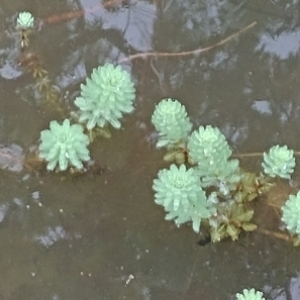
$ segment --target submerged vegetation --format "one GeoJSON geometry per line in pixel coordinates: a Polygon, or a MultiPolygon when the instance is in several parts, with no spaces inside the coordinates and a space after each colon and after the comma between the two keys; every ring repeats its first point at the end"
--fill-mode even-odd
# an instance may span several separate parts
{"type": "Polygon", "coordinates": [[[79,122],[85,122],[88,130],[92,130],[96,126],[103,128],[109,123],[118,130],[121,126],[119,119],[121,119],[124,113],[131,113],[134,109],[133,103],[135,99],[135,89],[129,73],[118,66],[115,67],[111,64],[108,63],[92,70],[91,78],[87,78],[86,85],[81,84],[81,95],[75,99],[74,103],[79,109],[79,122]]]}
{"type": "Polygon", "coordinates": [[[253,289],[244,289],[242,295],[241,293],[237,293],[236,296],[236,300],[265,300],[264,296],[263,298],[263,293],[259,291],[257,291],[252,288],[253,289]]]}
{"type": "Polygon", "coordinates": [[[80,170],[84,168],[82,163],[90,160],[89,150],[87,148],[89,141],[88,136],[83,133],[83,127],[79,124],[70,125],[70,119],[66,119],[61,126],[57,121],[50,121],[50,130],[43,130],[41,133],[41,143],[39,147],[39,156],[47,161],[47,169],[51,171],[58,167],[58,170],[65,171],[69,166],[73,166],[80,170]]]}
{"type": "MultiPolygon", "coordinates": [[[[135,90],[134,84],[129,73],[120,66],[115,66],[109,62],[101,66],[94,68],[92,72],[91,77],[86,79],[86,84],[81,84],[81,95],[75,99],[74,104],[79,110],[70,114],[74,121],[80,123],[71,125],[69,119],[64,119],[62,126],[56,121],[50,121],[50,130],[42,130],[40,137],[40,143],[37,155],[37,160],[41,159],[47,161],[47,170],[66,171],[69,167],[84,170],[83,162],[91,161],[90,154],[87,147],[90,142],[94,140],[95,135],[101,135],[108,138],[111,136],[108,127],[109,124],[117,129],[121,128],[120,120],[125,113],[130,113],[134,110],[135,90]],[[88,135],[84,134],[84,130],[88,132],[88,135]]],[[[34,55],[30,55],[26,53],[29,42],[28,36],[34,26],[34,18],[32,14],[28,12],[21,12],[18,17],[16,23],[17,30],[21,30],[21,43],[20,43],[22,55],[20,61],[21,66],[26,67],[36,81],[34,88],[48,104],[53,104],[57,111],[62,112],[60,105],[60,95],[48,77],[48,73],[41,65],[39,58],[34,55]]]]}
{"type": "MultiPolygon", "coordinates": [[[[211,126],[201,126],[196,130],[189,134],[191,128],[185,109],[177,100],[165,99],[158,104],[153,112],[152,121],[159,134],[159,138],[157,142],[157,147],[166,147],[168,153],[163,157],[167,161],[173,160],[181,165],[179,169],[173,164],[169,170],[165,169],[158,172],[158,179],[154,180],[153,188],[155,192],[155,202],[163,206],[168,213],[166,217],[167,220],[174,219],[177,226],[183,223],[191,221],[194,231],[199,232],[200,223],[209,231],[212,242],[217,242],[228,237],[236,241],[242,231],[252,231],[257,229],[257,225],[253,223],[254,209],[251,204],[263,194],[269,191],[275,183],[272,179],[276,176],[285,179],[290,179],[295,167],[294,152],[285,146],[276,145],[263,155],[264,159],[262,163],[263,173],[257,174],[247,172],[240,168],[238,159],[230,159],[232,152],[224,136],[219,129],[211,126]],[[167,112],[172,112],[171,116],[167,113],[158,118],[161,107],[168,105],[167,112]],[[173,135],[171,140],[172,127],[177,132],[182,132],[181,134],[173,135]],[[168,137],[161,144],[161,136],[168,137]],[[180,117],[178,106],[183,113],[180,117]]],[[[300,237],[300,196],[291,196],[282,209],[283,213],[282,221],[291,234],[294,245],[299,245],[300,237]]]]}
{"type": "MultiPolygon", "coordinates": [[[[253,223],[254,213],[253,202],[270,190],[275,183],[274,178],[290,179],[296,165],[293,151],[284,146],[275,145],[263,154],[262,170],[261,174],[249,173],[241,168],[239,160],[232,157],[232,151],[223,134],[218,128],[210,125],[200,127],[192,132],[193,127],[185,107],[177,99],[167,98],[160,101],[154,109],[151,120],[158,134],[157,147],[167,149],[164,160],[173,163],[169,169],[160,170],[156,179],[154,179],[155,202],[165,208],[167,220],[174,220],[177,226],[191,221],[193,229],[197,233],[203,229],[208,232],[213,243],[229,237],[233,240],[238,239],[241,231],[253,231],[259,227],[253,223]]],[[[90,160],[90,154],[87,147],[97,134],[110,138],[109,125],[118,130],[121,126],[120,121],[124,114],[133,112],[136,90],[130,74],[119,65],[106,63],[93,69],[91,77],[86,79],[86,84],[81,84],[79,96],[74,100],[74,104],[79,110],[70,114],[76,124],[71,125],[69,118],[65,118],[62,125],[55,121],[50,122],[50,129],[41,131],[41,142],[37,153],[39,158],[46,161],[48,170],[64,171],[71,167],[80,170],[84,168],[83,163],[90,160]]],[[[49,79],[47,71],[41,67],[40,60],[35,58],[23,63],[36,81],[35,88],[46,101],[59,102],[59,95],[49,79]]],[[[300,223],[299,194],[290,197],[282,208],[282,220],[290,234],[295,245],[300,244],[300,223]]],[[[15,28],[21,32],[21,50],[25,54],[29,43],[28,36],[34,27],[35,19],[29,12],[22,12],[18,16],[15,28]]],[[[132,55],[131,60],[140,56],[132,55]]]]}
{"type": "MultiPolygon", "coordinates": [[[[157,176],[153,181],[154,201],[166,211],[165,219],[173,221],[177,227],[187,224],[191,224],[193,231],[198,234],[209,235],[211,242],[218,242],[228,238],[235,241],[245,232],[260,230],[260,222],[256,220],[257,210],[264,196],[281,180],[290,180],[296,167],[295,152],[284,145],[275,145],[263,153],[262,169],[260,173],[249,172],[241,167],[241,161],[234,153],[222,129],[212,125],[202,125],[194,128],[185,106],[173,98],[164,98],[153,109],[151,121],[157,133],[157,148],[165,148],[164,161],[170,165],[158,171],[157,176]]],[[[88,171],[92,154],[88,148],[98,134],[110,138],[109,126],[120,130],[124,115],[134,112],[134,102],[136,98],[136,88],[130,73],[117,64],[105,63],[94,67],[90,75],[77,91],[80,95],[71,98],[76,110],[71,111],[62,107],[61,95],[39,58],[28,51],[30,44],[29,38],[35,26],[35,19],[29,12],[19,13],[15,29],[20,33],[20,65],[31,75],[34,82],[33,88],[49,109],[50,105],[59,116],[50,122],[49,128],[41,131],[37,156],[49,171],[70,171],[74,169],[88,171]]],[[[289,235],[284,233],[285,239],[293,242],[295,246],[300,245],[300,191],[295,195],[290,195],[280,208],[280,219],[289,235]]],[[[252,289],[236,295],[237,300],[264,300],[262,293],[252,289]]],[[[164,52],[151,53],[135,54],[122,60],[128,61],[146,57],[167,56],[164,52]]],[[[181,55],[198,54],[207,48],[185,52],[181,55]]],[[[22,153],[18,166],[25,164],[22,153]]],[[[10,170],[9,158],[5,168],[10,170]]],[[[9,149],[4,148],[7,154],[9,149]]]]}

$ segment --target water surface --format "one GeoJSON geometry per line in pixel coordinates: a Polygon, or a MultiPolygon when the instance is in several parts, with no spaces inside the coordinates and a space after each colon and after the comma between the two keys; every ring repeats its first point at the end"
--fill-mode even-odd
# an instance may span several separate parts
{"type": "MultiPolygon", "coordinates": [[[[0,142],[5,145],[18,144],[26,154],[38,141],[40,131],[47,128],[50,120],[64,120],[74,108],[73,102],[80,90],[80,85],[94,68],[106,62],[119,63],[132,74],[137,90],[136,108],[134,113],[124,118],[122,131],[112,130],[112,139],[98,138],[90,149],[99,168],[82,175],[58,174],[24,168],[20,173],[1,169],[0,194],[0,272],[1,276],[0,299],[126,299],[163,300],[171,298],[181,300],[195,299],[214,300],[229,299],[244,288],[252,287],[264,291],[267,299],[300,299],[299,290],[300,252],[290,244],[275,237],[257,232],[242,235],[236,243],[228,240],[202,247],[198,245],[199,238],[188,225],[178,228],[171,222],[164,221],[164,211],[153,202],[152,182],[160,168],[167,167],[163,160],[164,151],[155,149],[155,132],[150,120],[155,104],[165,97],[177,98],[185,105],[195,127],[209,124],[219,127],[226,136],[235,153],[261,152],[276,144],[286,144],[295,150],[299,149],[299,52],[300,38],[298,1],[183,1],[177,0],[153,1],[48,1],[44,0],[16,1],[3,0],[0,6],[1,23],[0,74],[0,142]],[[39,21],[25,53],[47,71],[55,95],[59,95],[59,101],[46,102],[43,93],[37,92],[37,81],[28,70],[20,50],[19,37],[13,28],[17,13],[24,10],[31,11],[39,21]],[[132,55],[154,51],[176,53],[209,47],[233,35],[254,22],[255,26],[218,46],[198,54],[159,57],[154,55],[131,59],[132,55]]],[[[259,221],[265,229],[279,231],[275,211],[258,203],[259,221]]],[[[243,158],[240,163],[249,170],[259,171],[261,157],[251,159],[243,158]]],[[[285,182],[273,193],[284,199],[293,189],[285,182]]],[[[293,186],[298,186],[299,171],[296,170],[293,186]]]]}

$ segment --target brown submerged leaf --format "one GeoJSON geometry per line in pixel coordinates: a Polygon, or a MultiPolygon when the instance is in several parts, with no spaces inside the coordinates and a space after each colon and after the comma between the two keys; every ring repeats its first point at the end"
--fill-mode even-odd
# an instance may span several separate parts
{"type": "Polygon", "coordinates": [[[230,236],[233,241],[237,240],[239,236],[240,231],[241,230],[232,224],[228,224],[227,228],[226,229],[226,233],[230,236]]]}
{"type": "Polygon", "coordinates": [[[257,225],[252,223],[243,223],[242,226],[243,230],[244,230],[248,232],[253,231],[257,229],[257,225]]]}

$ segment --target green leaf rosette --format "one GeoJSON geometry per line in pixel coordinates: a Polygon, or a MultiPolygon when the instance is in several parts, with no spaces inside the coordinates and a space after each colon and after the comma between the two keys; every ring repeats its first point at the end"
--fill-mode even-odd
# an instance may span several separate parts
{"type": "Polygon", "coordinates": [[[75,104],[79,109],[79,122],[85,122],[88,130],[92,129],[96,126],[103,127],[109,123],[118,130],[121,126],[120,120],[124,113],[131,113],[134,109],[133,104],[135,97],[135,88],[129,73],[121,68],[121,66],[115,67],[111,64],[108,63],[93,70],[91,77],[86,79],[86,84],[81,84],[81,95],[75,99],[75,104]]]}
{"type": "Polygon", "coordinates": [[[168,213],[166,217],[167,220],[174,219],[176,224],[179,225],[191,221],[193,225],[193,229],[195,232],[199,232],[201,221],[202,219],[209,218],[214,211],[210,209],[204,192],[200,186],[198,178],[193,168],[187,170],[185,164],[178,167],[173,163],[169,169],[164,169],[159,171],[158,178],[154,180],[153,188],[155,192],[155,202],[158,204],[163,206],[168,213]]]}
{"type": "Polygon", "coordinates": [[[283,211],[282,219],[287,229],[291,234],[292,235],[298,235],[300,238],[300,191],[295,195],[290,195],[288,199],[282,207],[282,213],[283,211]]]}
{"type": "Polygon", "coordinates": [[[41,142],[39,146],[39,157],[46,160],[48,162],[47,167],[48,170],[54,170],[57,166],[60,171],[66,170],[69,166],[73,166],[79,169],[83,169],[83,163],[90,160],[89,150],[87,148],[89,141],[88,136],[84,134],[82,126],[78,124],[70,125],[70,120],[66,119],[61,126],[57,121],[50,121],[50,129],[44,130],[41,132],[40,137],[41,142]]]}
{"type": "Polygon", "coordinates": [[[34,27],[34,19],[33,15],[29,12],[20,12],[17,19],[17,26],[16,24],[17,29],[19,29],[26,30],[34,27]]]}
{"type": "Polygon", "coordinates": [[[214,128],[209,125],[205,127],[200,126],[198,130],[194,131],[191,135],[188,142],[188,148],[189,154],[192,159],[195,163],[202,164],[204,163],[213,167],[218,165],[222,163],[228,159],[231,155],[231,151],[225,138],[218,128],[214,128]]]}
{"type": "Polygon", "coordinates": [[[294,151],[288,149],[286,145],[282,146],[278,145],[271,147],[268,153],[264,152],[263,157],[264,155],[264,161],[262,164],[263,170],[264,168],[264,173],[272,177],[276,177],[277,176],[286,179],[290,179],[296,165],[294,155],[294,151]]]}
{"type": "Polygon", "coordinates": [[[239,160],[228,160],[232,153],[224,136],[218,128],[214,128],[209,125],[205,127],[200,126],[199,129],[193,132],[190,137],[187,146],[190,158],[193,162],[198,164],[198,174],[201,178],[203,187],[213,186],[211,185],[217,186],[229,194],[229,189],[234,189],[240,178],[239,171],[239,160]]]}
{"type": "Polygon", "coordinates": [[[188,116],[185,108],[178,100],[169,98],[170,99],[164,99],[157,104],[155,108],[154,112],[152,116],[152,122],[159,134],[159,139],[157,143],[157,147],[172,147],[186,140],[191,130],[192,125],[188,116]]]}
{"type": "Polygon", "coordinates": [[[264,296],[263,298],[263,293],[252,288],[253,289],[244,289],[242,294],[238,293],[236,295],[236,300],[265,300],[264,296]]]}

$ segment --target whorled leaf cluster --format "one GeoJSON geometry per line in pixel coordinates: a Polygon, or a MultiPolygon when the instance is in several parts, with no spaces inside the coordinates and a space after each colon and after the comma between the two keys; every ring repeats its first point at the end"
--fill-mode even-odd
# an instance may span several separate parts
{"type": "Polygon", "coordinates": [[[185,107],[178,100],[170,98],[166,98],[159,102],[156,106],[151,119],[153,125],[158,133],[157,148],[166,147],[168,151],[164,158],[165,161],[173,162],[174,161],[179,164],[186,162],[186,149],[187,139],[190,132],[192,128],[192,124],[187,114],[185,107]]]}
{"type": "Polygon", "coordinates": [[[178,100],[169,98],[170,99],[164,99],[158,104],[156,106],[151,119],[153,124],[159,135],[159,138],[157,143],[157,147],[171,147],[182,142],[186,140],[192,128],[192,125],[188,116],[185,108],[178,100]]]}
{"type": "Polygon", "coordinates": [[[300,191],[295,195],[290,195],[288,199],[282,207],[282,220],[284,223],[287,229],[293,238],[293,241],[295,245],[300,245],[300,191]]]}
{"type": "Polygon", "coordinates": [[[81,85],[81,95],[75,99],[75,104],[79,109],[77,116],[80,123],[86,123],[86,127],[89,131],[89,136],[84,134],[84,128],[79,124],[71,125],[68,119],[61,125],[56,121],[50,122],[50,129],[41,132],[41,143],[39,147],[39,157],[47,161],[47,170],[54,170],[65,171],[69,166],[73,166],[78,169],[84,168],[82,162],[90,161],[90,156],[87,146],[93,138],[91,131],[94,127],[99,126],[94,132],[109,137],[111,136],[104,127],[109,123],[116,128],[121,128],[120,120],[124,113],[130,113],[134,109],[133,104],[135,97],[135,88],[129,73],[118,66],[114,67],[111,63],[94,69],[92,73],[91,78],[87,78],[86,83],[81,85]]]}
{"type": "Polygon", "coordinates": [[[222,189],[224,194],[229,193],[230,189],[234,189],[240,178],[239,171],[239,160],[228,160],[232,153],[226,140],[225,137],[218,128],[214,128],[209,125],[205,127],[200,126],[199,129],[194,131],[189,138],[187,146],[188,152],[192,162],[196,163],[198,167],[197,170],[198,174],[201,178],[202,184],[205,187],[217,185],[222,189]]]}
{"type": "Polygon", "coordinates": [[[272,147],[271,147],[268,153],[264,152],[264,161],[262,164],[265,173],[272,177],[276,177],[276,176],[287,179],[290,179],[295,167],[296,163],[295,164],[294,152],[293,150],[289,150],[286,145],[282,146],[277,145],[272,147]]]}
{"type": "Polygon", "coordinates": [[[40,135],[39,156],[47,161],[47,170],[54,170],[57,166],[59,171],[65,171],[69,166],[73,166],[79,169],[83,169],[83,163],[90,160],[89,150],[87,148],[89,141],[88,136],[83,133],[83,127],[78,124],[71,125],[69,119],[65,119],[62,125],[55,121],[50,121],[50,129],[43,130],[40,135]]]}
{"type": "Polygon", "coordinates": [[[176,224],[180,225],[191,220],[194,232],[199,232],[201,220],[209,217],[213,214],[213,210],[209,208],[209,204],[207,201],[206,196],[199,184],[197,175],[194,169],[186,169],[186,165],[182,165],[178,168],[176,165],[172,164],[170,169],[164,169],[159,171],[158,178],[154,180],[153,188],[155,192],[155,202],[158,204],[163,206],[167,212],[166,219],[169,220],[174,219],[176,224]]]}
{"type": "Polygon", "coordinates": [[[81,84],[81,95],[77,97],[74,103],[79,109],[79,122],[86,123],[87,129],[90,130],[96,126],[103,127],[109,123],[115,128],[119,129],[121,126],[120,120],[124,113],[131,113],[134,109],[133,103],[135,99],[135,89],[133,81],[131,79],[130,74],[119,66],[113,67],[115,66],[107,62],[105,65],[94,69],[93,70],[91,77],[86,79],[86,84],[81,84]]]}
{"type": "Polygon", "coordinates": [[[17,29],[27,30],[28,29],[32,28],[34,25],[34,16],[29,12],[23,11],[25,12],[20,12],[17,19],[17,26],[16,24],[17,29]]]}
{"type": "MultiPolygon", "coordinates": [[[[190,134],[192,126],[183,105],[173,99],[164,99],[156,107],[152,116],[152,122],[159,134],[157,145],[159,147],[165,146],[168,152],[165,158],[174,158],[180,167],[173,164],[170,168],[159,171],[158,178],[154,180],[153,188],[155,192],[155,202],[163,206],[167,212],[166,219],[174,219],[177,226],[186,222],[192,222],[194,231],[198,232],[201,224],[208,230],[212,241],[216,242],[228,237],[235,241],[242,231],[254,231],[258,226],[252,223],[254,212],[251,202],[270,189],[273,185],[269,177],[276,177],[289,178],[294,169],[295,163],[292,150],[288,150],[286,146],[282,147],[277,146],[270,150],[268,154],[265,153],[263,167],[266,175],[246,172],[241,169],[238,160],[231,158],[232,152],[225,137],[219,129],[210,125],[206,126],[201,126],[190,134]],[[181,159],[184,154],[185,159],[181,159]]],[[[291,217],[295,220],[300,220],[298,212],[291,217]]],[[[291,214],[291,210],[286,209],[286,214],[291,214]]],[[[298,228],[294,221],[292,228],[298,228]]]]}
{"type": "Polygon", "coordinates": [[[263,293],[252,288],[253,289],[244,289],[242,293],[237,293],[236,296],[236,300],[265,300],[264,296],[263,298],[263,293]]]}
{"type": "MultiPolygon", "coordinates": [[[[254,211],[248,204],[270,188],[271,184],[266,176],[245,172],[240,168],[238,159],[231,159],[232,152],[224,136],[218,127],[206,126],[201,126],[191,134],[192,124],[183,105],[175,99],[163,99],[156,107],[151,120],[158,133],[157,147],[166,147],[168,152],[164,159],[169,161],[174,160],[181,166],[171,165],[170,169],[163,169],[158,174],[158,178],[154,180],[155,202],[163,206],[167,213],[166,219],[175,221],[178,226],[191,221],[194,232],[199,232],[202,223],[208,228],[213,242],[229,237],[233,240],[237,239],[241,231],[252,231],[257,227],[252,222],[254,211]]],[[[121,128],[120,120],[124,113],[129,113],[133,111],[133,102],[135,98],[135,88],[128,72],[124,70],[119,66],[115,67],[111,64],[106,64],[93,70],[91,78],[87,78],[85,85],[81,85],[81,95],[75,99],[75,104],[79,109],[79,122],[85,123],[89,131],[98,126],[101,130],[109,123],[116,128],[121,128]]],[[[89,139],[83,132],[81,125],[71,125],[69,120],[65,120],[62,125],[53,120],[50,124],[50,130],[41,131],[40,157],[46,160],[48,170],[66,170],[70,165],[80,169],[84,168],[82,163],[91,159],[87,147],[89,139]]],[[[285,146],[277,146],[271,148],[268,153],[264,153],[263,170],[269,176],[290,179],[295,167],[294,153],[285,146]]],[[[300,227],[299,222],[300,216],[298,203],[292,195],[283,208],[283,215],[282,219],[291,233],[299,237],[300,227]]]]}

